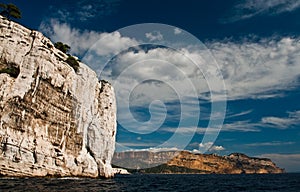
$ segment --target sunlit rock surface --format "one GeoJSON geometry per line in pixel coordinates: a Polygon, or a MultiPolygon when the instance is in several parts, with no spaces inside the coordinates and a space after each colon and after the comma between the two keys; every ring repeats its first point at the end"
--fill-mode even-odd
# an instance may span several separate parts
{"type": "Polygon", "coordinates": [[[160,152],[138,151],[127,151],[123,152],[115,153],[113,160],[113,164],[117,166],[126,168],[131,171],[135,172],[136,171],[144,173],[188,173],[211,174],[249,174],[272,173],[283,173],[284,169],[277,167],[270,159],[264,158],[249,157],[246,155],[239,153],[235,153],[225,156],[221,156],[214,154],[195,154],[188,151],[164,151],[160,152]]]}
{"type": "Polygon", "coordinates": [[[222,156],[211,154],[194,154],[189,152],[183,151],[177,156],[171,160],[166,164],[169,166],[173,166],[186,167],[186,168],[199,171],[199,173],[205,173],[228,174],[250,174],[273,173],[283,173],[284,170],[278,167],[269,159],[265,158],[261,158],[249,157],[246,155],[239,153],[234,153],[227,156],[222,156]]]}
{"type": "Polygon", "coordinates": [[[95,73],[88,67],[81,62],[78,73],[64,61],[69,57],[55,48],[50,40],[37,31],[30,30],[16,23],[10,21],[0,16],[0,138],[0,174],[8,176],[58,176],[109,177],[113,176],[111,161],[115,147],[116,123],[116,105],[114,91],[110,84],[103,81],[99,82],[95,73]]]}

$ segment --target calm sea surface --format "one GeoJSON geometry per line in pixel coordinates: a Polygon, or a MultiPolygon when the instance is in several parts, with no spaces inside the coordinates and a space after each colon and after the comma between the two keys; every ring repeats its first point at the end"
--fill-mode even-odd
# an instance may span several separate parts
{"type": "Polygon", "coordinates": [[[300,174],[289,174],[267,175],[158,175],[155,174],[151,175],[119,175],[112,179],[105,180],[95,179],[87,179],[65,178],[61,179],[43,178],[0,178],[0,191],[79,191],[156,191],[220,191],[224,192],[239,191],[275,191],[300,192],[300,174]]]}

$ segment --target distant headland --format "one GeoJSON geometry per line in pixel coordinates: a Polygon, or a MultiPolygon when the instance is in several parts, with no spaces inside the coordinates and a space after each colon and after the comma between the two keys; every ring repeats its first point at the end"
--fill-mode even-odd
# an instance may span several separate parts
{"type": "Polygon", "coordinates": [[[121,167],[129,167],[128,172],[149,173],[172,174],[265,174],[284,173],[285,170],[276,166],[270,159],[262,158],[250,157],[244,154],[238,153],[233,153],[227,156],[221,156],[214,154],[195,154],[188,151],[164,151],[160,152],[140,151],[129,151],[127,152],[123,152],[115,153],[112,163],[121,167]]]}

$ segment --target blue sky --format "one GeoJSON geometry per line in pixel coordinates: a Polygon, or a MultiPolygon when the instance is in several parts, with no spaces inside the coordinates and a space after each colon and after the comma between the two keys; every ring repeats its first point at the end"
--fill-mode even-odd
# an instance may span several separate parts
{"type": "Polygon", "coordinates": [[[15,0],[10,2],[14,3],[22,9],[23,17],[19,22],[30,28],[39,30],[54,41],[61,41],[70,45],[72,54],[76,55],[93,68],[101,78],[107,79],[114,85],[118,102],[118,132],[117,137],[118,149],[170,148],[174,147],[210,153],[227,154],[234,152],[240,152],[255,156],[268,157],[289,171],[300,171],[300,86],[299,82],[300,68],[300,0],[213,0],[157,1],[122,0],[38,1],[34,0],[29,2],[15,0]]]}

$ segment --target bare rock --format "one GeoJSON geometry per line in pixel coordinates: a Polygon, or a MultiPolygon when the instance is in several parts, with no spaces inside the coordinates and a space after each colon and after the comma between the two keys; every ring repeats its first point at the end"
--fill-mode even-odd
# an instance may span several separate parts
{"type": "Polygon", "coordinates": [[[94,71],[81,62],[78,73],[64,61],[69,57],[55,48],[51,41],[39,32],[31,30],[0,16],[0,145],[0,174],[8,176],[57,176],[112,177],[114,173],[111,167],[111,161],[115,147],[116,123],[116,105],[114,91],[110,84],[103,81],[99,82],[94,71]]]}
{"type": "Polygon", "coordinates": [[[132,171],[137,171],[144,173],[187,173],[210,174],[252,174],[283,173],[285,170],[278,167],[269,159],[265,158],[250,157],[240,153],[235,153],[225,156],[221,156],[214,154],[195,154],[188,151],[168,151],[158,152],[136,151],[127,151],[123,152],[115,153],[113,160],[113,164],[122,167],[130,169],[132,171]],[[135,164],[135,167],[132,165],[135,164]]]}

